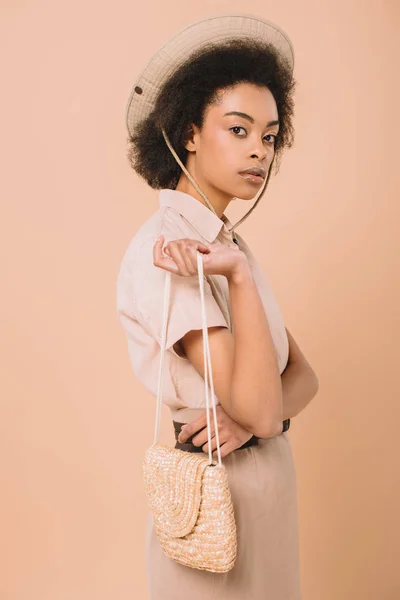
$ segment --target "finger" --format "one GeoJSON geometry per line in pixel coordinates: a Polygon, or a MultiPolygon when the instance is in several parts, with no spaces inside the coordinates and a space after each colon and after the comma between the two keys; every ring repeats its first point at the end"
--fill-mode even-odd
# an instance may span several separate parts
{"type": "MultiPolygon", "coordinates": [[[[221,457],[223,457],[227,455],[227,454],[235,449],[235,448],[228,440],[223,443],[220,440],[220,444],[221,457]]],[[[211,448],[214,457],[217,457],[218,455],[216,440],[217,439],[213,438],[211,448]]],[[[208,453],[208,442],[207,441],[202,447],[203,452],[208,453]]]]}
{"type": "MultiPolygon", "coordinates": [[[[182,238],[179,240],[171,240],[175,242],[183,240],[182,241],[190,242],[190,246],[198,250],[202,253],[208,254],[210,251],[209,246],[213,246],[210,244],[203,244],[203,243],[191,238],[182,238]]],[[[164,252],[168,252],[168,248],[167,245],[164,249],[164,252]]]]}
{"type": "MultiPolygon", "coordinates": [[[[190,263],[190,267],[195,273],[196,274],[198,273],[197,258],[197,252],[198,248],[194,245],[192,245],[187,247],[186,256],[186,261],[190,263]]],[[[204,261],[204,258],[208,255],[206,254],[202,254],[202,258],[204,261]]]]}
{"type": "Polygon", "coordinates": [[[191,438],[191,436],[196,434],[197,432],[202,430],[204,426],[199,426],[193,427],[193,424],[190,424],[190,428],[188,425],[183,426],[178,436],[178,441],[180,442],[184,442],[190,438],[191,438]]]}
{"type": "Polygon", "coordinates": [[[190,272],[194,274],[198,274],[197,257],[197,251],[200,251],[203,259],[206,257],[209,252],[208,247],[204,244],[196,240],[190,238],[186,238],[181,241],[181,250],[182,256],[185,261],[187,267],[190,272]]]}
{"type": "MultiPolygon", "coordinates": [[[[236,448],[231,445],[227,442],[222,445],[220,445],[221,458],[223,458],[228,455],[236,449],[236,448]]],[[[216,449],[213,453],[214,458],[218,458],[218,454],[216,449]]]]}
{"type": "MultiPolygon", "coordinates": [[[[208,441],[201,443],[203,444],[195,444],[197,445],[201,445],[202,447],[203,452],[209,453],[208,452],[209,446],[208,441]]],[[[211,440],[211,450],[212,452],[217,448],[215,436],[211,440]]],[[[220,441],[220,445],[221,447],[221,443],[220,441]]]]}
{"type": "Polygon", "coordinates": [[[182,256],[189,271],[194,274],[198,274],[197,261],[197,250],[195,244],[187,244],[183,243],[181,246],[181,250],[182,256]]]}
{"type": "Polygon", "coordinates": [[[164,241],[164,237],[160,236],[156,241],[153,247],[153,264],[156,266],[172,272],[174,273],[178,273],[178,267],[173,259],[163,256],[162,251],[162,245],[164,241]]]}
{"type": "MultiPolygon", "coordinates": [[[[205,427],[207,427],[207,409],[204,409],[204,413],[189,423],[187,423],[181,428],[181,432],[179,435],[179,441],[183,442],[192,435],[199,431],[205,427]]],[[[218,415],[224,412],[221,406],[217,405],[217,424],[220,428],[220,418],[218,415]]],[[[211,411],[210,417],[211,427],[211,435],[214,435],[214,418],[211,411]]]]}
{"type": "Polygon", "coordinates": [[[189,265],[186,263],[185,256],[184,242],[180,240],[175,240],[169,243],[169,247],[170,253],[173,259],[178,266],[179,274],[183,276],[193,276],[192,267],[189,261],[189,265]]]}
{"type": "MultiPolygon", "coordinates": [[[[203,446],[204,444],[208,444],[207,426],[190,441],[196,446],[203,446]]],[[[225,443],[227,440],[226,434],[219,432],[219,444],[225,443]]],[[[216,438],[214,435],[214,430],[211,433],[211,439],[212,449],[216,449],[216,438]]]]}
{"type": "Polygon", "coordinates": [[[225,247],[224,246],[221,242],[215,242],[207,244],[207,247],[210,253],[212,253],[220,251],[220,250],[224,250],[225,247]]]}
{"type": "Polygon", "coordinates": [[[178,441],[183,442],[188,438],[193,435],[198,431],[202,429],[207,425],[206,412],[195,419],[191,422],[184,425],[181,430],[181,433],[179,434],[178,441]],[[181,438],[182,435],[182,440],[181,438]]]}
{"type": "Polygon", "coordinates": [[[196,240],[195,241],[196,243],[194,247],[201,252],[204,253],[208,254],[210,250],[209,249],[209,244],[203,244],[203,243],[196,240]]]}
{"type": "Polygon", "coordinates": [[[201,446],[203,444],[208,440],[207,431],[207,427],[202,428],[198,433],[193,434],[193,437],[185,431],[180,434],[178,439],[182,442],[186,441],[190,438],[190,442],[197,446],[201,446]]]}
{"type": "MultiPolygon", "coordinates": [[[[203,441],[207,439],[207,429],[205,429],[207,426],[207,413],[206,408],[203,414],[195,419],[193,421],[182,426],[181,430],[178,436],[178,442],[184,442],[193,435],[200,431],[204,429],[204,434],[205,436],[203,441]]],[[[218,424],[219,437],[221,437],[221,428],[223,424],[223,419],[227,415],[221,405],[216,405],[217,426],[218,424]]],[[[213,437],[215,433],[214,420],[213,414],[211,410],[210,418],[211,428],[211,436],[213,437]]]]}

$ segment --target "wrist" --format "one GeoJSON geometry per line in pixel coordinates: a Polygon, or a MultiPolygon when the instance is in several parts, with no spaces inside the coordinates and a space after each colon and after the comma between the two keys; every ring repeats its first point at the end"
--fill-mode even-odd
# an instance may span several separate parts
{"type": "Polygon", "coordinates": [[[253,280],[252,273],[248,262],[246,258],[239,260],[234,270],[230,274],[227,278],[229,285],[243,285],[243,284],[253,280]]]}

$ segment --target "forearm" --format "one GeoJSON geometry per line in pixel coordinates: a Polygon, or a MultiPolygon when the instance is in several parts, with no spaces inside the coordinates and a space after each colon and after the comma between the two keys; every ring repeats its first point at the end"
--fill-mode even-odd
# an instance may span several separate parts
{"type": "Polygon", "coordinates": [[[227,410],[231,417],[260,437],[274,434],[281,425],[283,418],[283,399],[281,379],[276,351],[263,304],[249,267],[246,262],[236,276],[229,279],[229,289],[233,324],[234,346],[234,354],[231,383],[230,401],[227,410]]]}
{"type": "Polygon", "coordinates": [[[318,390],[318,380],[312,369],[301,363],[295,362],[288,364],[281,376],[281,380],[283,399],[283,420],[294,417],[300,413],[306,407],[316,394],[318,390]]]}

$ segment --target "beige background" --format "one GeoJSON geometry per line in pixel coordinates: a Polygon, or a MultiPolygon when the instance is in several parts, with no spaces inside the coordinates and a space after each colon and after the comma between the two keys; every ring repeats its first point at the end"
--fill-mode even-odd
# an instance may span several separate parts
{"type": "MultiPolygon", "coordinates": [[[[141,484],[141,459],[152,438],[156,404],[133,375],[115,305],[116,274],[125,248],[141,223],[157,209],[157,195],[130,170],[126,157],[124,110],[135,77],[154,50],[179,28],[194,19],[227,10],[247,11],[243,1],[193,3],[178,1],[123,2],[9,0],[1,4],[1,257],[2,261],[1,404],[1,554],[0,599],[5,600],[121,600],[147,597],[144,564],[145,500],[141,484]]],[[[319,377],[320,391],[307,409],[292,421],[290,436],[297,465],[303,590],[304,600],[398,600],[400,596],[399,550],[399,372],[399,176],[398,75],[399,4],[394,0],[317,0],[266,2],[254,0],[251,11],[277,22],[291,35],[296,51],[295,74],[298,80],[295,146],[284,156],[279,176],[272,179],[256,215],[239,227],[271,280],[287,324],[319,377]]],[[[164,440],[172,443],[173,436],[167,408],[163,412],[164,440]]],[[[237,220],[245,212],[238,202],[227,215],[237,220]]]]}

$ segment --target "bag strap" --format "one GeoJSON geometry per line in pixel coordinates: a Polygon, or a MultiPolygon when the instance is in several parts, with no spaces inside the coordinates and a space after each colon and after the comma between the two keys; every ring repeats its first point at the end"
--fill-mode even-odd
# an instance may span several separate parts
{"type": "MultiPolygon", "coordinates": [[[[204,373],[207,425],[209,464],[212,466],[211,431],[209,393],[208,378],[210,382],[212,396],[212,406],[214,421],[215,434],[217,446],[218,464],[222,464],[221,458],[218,428],[214,390],[208,334],[204,296],[203,258],[201,252],[197,251],[197,258],[198,276],[200,288],[202,322],[204,366],[204,373]]],[[[159,443],[160,429],[160,421],[162,402],[162,391],[163,371],[165,351],[168,313],[170,294],[171,272],[167,270],[165,280],[162,333],[161,342],[161,349],[157,395],[156,416],[154,444],[159,443]]]]}

